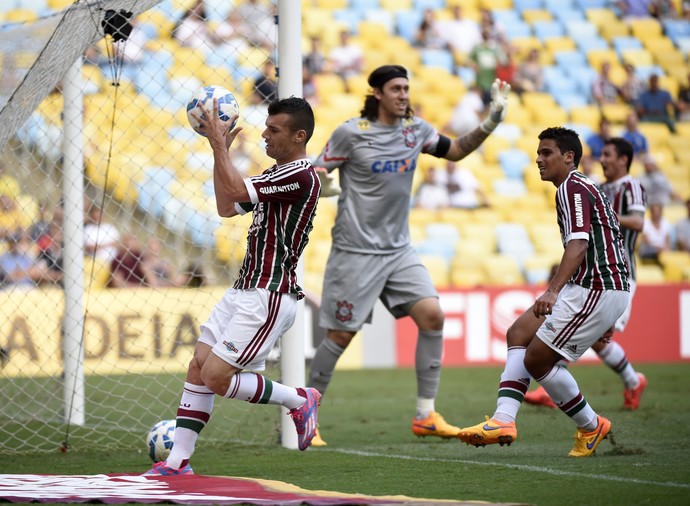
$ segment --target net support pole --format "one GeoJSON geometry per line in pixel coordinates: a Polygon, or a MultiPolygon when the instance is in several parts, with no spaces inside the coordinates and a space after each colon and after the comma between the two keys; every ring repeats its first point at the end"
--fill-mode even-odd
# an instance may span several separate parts
{"type": "Polygon", "coordinates": [[[83,259],[84,234],[83,229],[84,218],[83,145],[83,88],[81,84],[82,63],[80,58],[68,69],[63,81],[64,112],[63,159],[64,243],[63,279],[64,283],[64,313],[63,317],[64,339],[63,344],[64,372],[63,410],[65,422],[79,426],[85,423],[84,372],[83,364],[84,352],[82,342],[84,322],[83,292],[84,288],[83,259]]]}
{"type": "MultiPolygon", "coordinates": [[[[283,98],[292,96],[299,97],[303,96],[302,83],[301,24],[301,2],[294,0],[278,0],[278,97],[283,98]]],[[[281,363],[281,379],[284,384],[295,387],[305,386],[305,347],[304,343],[305,327],[305,315],[304,300],[297,305],[297,313],[294,325],[282,338],[280,359],[281,363]]],[[[281,440],[283,447],[290,449],[297,449],[297,437],[293,421],[284,409],[281,409],[281,440]]],[[[304,269],[303,260],[299,261],[297,272],[298,281],[303,287],[304,269]]]]}

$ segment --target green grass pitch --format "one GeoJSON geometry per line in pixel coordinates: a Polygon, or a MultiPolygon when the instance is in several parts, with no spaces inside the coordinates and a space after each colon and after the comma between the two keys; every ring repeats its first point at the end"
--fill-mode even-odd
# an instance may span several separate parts
{"type": "MultiPolygon", "coordinates": [[[[319,414],[321,432],[329,446],[300,452],[283,449],[277,442],[274,406],[251,406],[252,418],[248,426],[230,431],[214,425],[214,417],[201,437],[192,464],[197,474],[251,477],[284,481],[306,488],[375,495],[403,495],[426,498],[527,503],[539,505],[690,505],[690,428],[687,423],[690,412],[690,364],[642,365],[637,368],[646,374],[650,383],[638,412],[622,411],[622,386],[618,377],[602,365],[579,365],[571,368],[586,398],[598,412],[612,419],[614,444],[606,439],[592,458],[576,459],[567,457],[575,430],[571,421],[559,411],[524,405],[518,416],[518,440],[510,446],[471,447],[456,441],[414,437],[409,428],[415,405],[414,371],[408,369],[349,371],[337,371],[319,414]]],[[[67,454],[56,451],[0,455],[0,473],[81,474],[143,472],[151,466],[142,443],[150,420],[144,422],[139,433],[124,434],[122,448],[99,447],[99,431],[125,429],[89,427],[73,430],[67,454]]],[[[445,368],[436,407],[449,422],[462,426],[478,423],[493,412],[501,367],[445,368]]],[[[161,396],[161,410],[174,411],[179,393],[175,391],[161,396]]],[[[136,376],[125,376],[113,381],[113,388],[128,388],[127,381],[137,381],[136,376]]],[[[217,409],[231,409],[234,401],[216,399],[217,409]]],[[[135,424],[137,413],[133,410],[131,424],[135,424]]]]}

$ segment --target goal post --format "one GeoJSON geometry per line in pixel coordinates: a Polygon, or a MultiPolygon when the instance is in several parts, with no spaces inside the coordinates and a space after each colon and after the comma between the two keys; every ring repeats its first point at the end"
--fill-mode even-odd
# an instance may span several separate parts
{"type": "MultiPolygon", "coordinates": [[[[0,423],[0,452],[53,451],[68,439],[73,449],[106,444],[111,448],[140,448],[151,425],[174,417],[186,368],[199,332],[199,326],[235,278],[245,249],[248,221],[244,216],[224,221],[217,217],[211,185],[212,155],[206,141],[187,126],[184,103],[199,84],[223,84],[238,95],[243,133],[237,161],[247,175],[258,173],[270,165],[261,141],[266,109],[249,101],[266,59],[278,63],[278,96],[301,96],[301,1],[263,2],[272,9],[261,26],[271,50],[251,41],[239,48],[230,44],[191,51],[169,35],[192,0],[79,0],[65,10],[6,28],[0,41],[0,83],[15,83],[0,90],[0,193],[9,197],[27,227],[61,243],[61,280],[42,278],[29,287],[0,286],[0,423]],[[92,219],[86,211],[97,207],[101,214],[97,243],[105,244],[104,227],[111,227],[120,233],[115,249],[122,251],[130,235],[149,254],[149,239],[157,239],[161,263],[172,270],[176,282],[154,287],[110,288],[112,259],[104,260],[85,251],[89,238],[85,223],[92,219]],[[132,11],[146,38],[141,59],[125,69],[117,90],[112,81],[101,22],[107,9],[132,11]],[[93,47],[100,50],[100,59],[88,61],[81,56],[93,47]],[[274,25],[274,6],[284,24],[274,25]]],[[[294,423],[285,415],[239,402],[217,402],[199,445],[262,444],[281,442],[287,448],[297,448],[294,423]]],[[[305,342],[304,303],[299,303],[296,322],[270,360],[266,374],[294,387],[305,385],[305,342]]],[[[236,2],[208,1],[208,17],[215,27],[221,24],[236,2]]],[[[33,257],[44,253],[45,244],[31,243],[33,257]]],[[[0,256],[6,251],[5,236],[0,237],[0,256]]],[[[302,278],[304,267],[300,262],[298,277],[302,278]]]]}

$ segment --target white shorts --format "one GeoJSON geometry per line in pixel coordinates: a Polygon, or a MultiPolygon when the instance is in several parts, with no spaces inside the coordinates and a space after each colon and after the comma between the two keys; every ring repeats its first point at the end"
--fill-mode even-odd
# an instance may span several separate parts
{"type": "Polygon", "coordinates": [[[292,294],[280,293],[263,289],[239,290],[232,288],[227,290],[223,297],[215,306],[207,322],[201,325],[201,334],[199,341],[211,346],[213,353],[234,367],[260,371],[265,369],[265,360],[279,338],[293,325],[296,314],[297,297],[292,294]]]}
{"type": "Polygon", "coordinates": [[[544,322],[537,331],[537,336],[546,344],[571,362],[577,361],[583,353],[593,345],[605,332],[612,327],[624,311],[630,300],[630,293],[626,291],[602,290],[591,290],[569,282],[562,289],[552,310],[552,314],[547,316],[544,322]]]}
{"type": "Polygon", "coordinates": [[[615,332],[620,332],[624,331],[630,318],[631,314],[633,297],[636,290],[636,283],[633,279],[629,279],[630,292],[630,296],[628,304],[625,310],[616,322],[615,327],[615,332]]]}

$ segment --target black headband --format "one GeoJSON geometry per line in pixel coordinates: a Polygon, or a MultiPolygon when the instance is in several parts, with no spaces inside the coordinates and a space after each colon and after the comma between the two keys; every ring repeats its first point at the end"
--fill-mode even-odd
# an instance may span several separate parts
{"type": "Polygon", "coordinates": [[[396,65],[385,65],[374,70],[370,75],[368,79],[368,84],[373,88],[377,88],[381,89],[389,80],[396,78],[408,78],[407,72],[404,67],[396,65]]]}

